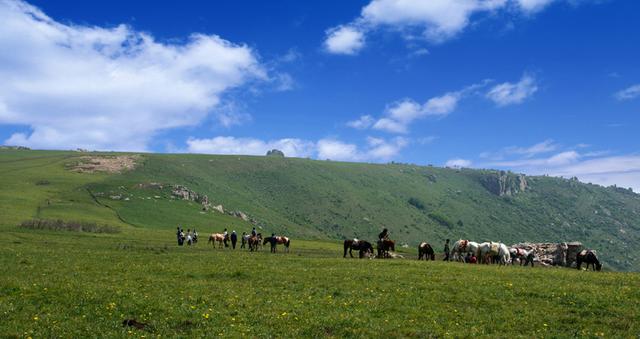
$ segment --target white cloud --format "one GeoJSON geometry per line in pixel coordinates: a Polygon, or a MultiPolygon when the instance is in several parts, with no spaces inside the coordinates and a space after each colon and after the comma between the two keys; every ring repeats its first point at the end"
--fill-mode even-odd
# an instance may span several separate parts
{"type": "MultiPolygon", "coordinates": [[[[342,141],[335,138],[325,138],[315,142],[301,139],[289,138],[267,141],[255,138],[238,138],[230,136],[218,136],[213,138],[190,138],[186,141],[187,147],[181,151],[192,153],[217,154],[248,155],[263,155],[271,149],[278,149],[284,152],[287,157],[312,157],[323,160],[328,159],[336,161],[387,161],[399,155],[400,151],[410,143],[407,139],[398,137],[388,140],[380,138],[368,137],[365,144],[362,148],[355,144],[342,141]]],[[[174,152],[180,150],[173,147],[174,152]]]]}
{"type": "Polygon", "coordinates": [[[365,41],[364,32],[353,26],[339,26],[328,30],[326,33],[325,48],[328,52],[334,54],[355,55],[364,47],[365,41]]]}
{"type": "Polygon", "coordinates": [[[247,155],[265,155],[267,151],[274,149],[278,149],[284,152],[287,157],[308,157],[313,155],[315,151],[315,146],[313,142],[293,138],[289,138],[270,141],[265,141],[253,138],[240,138],[219,136],[209,139],[188,138],[187,143],[187,151],[191,153],[222,154],[247,155]]]}
{"type": "Polygon", "coordinates": [[[504,152],[508,154],[514,154],[523,155],[526,157],[532,157],[536,155],[551,152],[557,149],[558,145],[555,144],[553,140],[549,139],[544,141],[533,145],[529,147],[513,147],[515,146],[505,148],[504,152]]]}
{"type": "Polygon", "coordinates": [[[385,111],[385,116],[377,120],[371,127],[374,129],[399,134],[408,133],[409,125],[418,119],[431,116],[436,117],[445,117],[455,110],[460,100],[469,93],[481,87],[485,86],[489,81],[483,81],[482,83],[471,85],[459,91],[446,93],[440,96],[432,97],[423,104],[421,104],[411,99],[403,99],[388,106],[385,111]]]}
{"type": "Polygon", "coordinates": [[[445,164],[446,167],[461,168],[467,168],[471,166],[472,165],[472,161],[466,159],[456,158],[457,159],[452,159],[448,160],[445,164]]]}
{"type": "Polygon", "coordinates": [[[357,129],[366,129],[372,126],[375,121],[373,117],[369,115],[364,115],[359,118],[359,119],[352,121],[347,122],[347,126],[357,129]]]}
{"type": "Polygon", "coordinates": [[[545,7],[555,1],[553,0],[517,0],[517,5],[521,8],[523,12],[529,13],[533,13],[541,10],[545,7]]]}
{"type": "MultiPolygon", "coordinates": [[[[198,124],[218,106],[224,93],[253,79],[266,80],[268,77],[255,52],[247,46],[235,44],[214,35],[192,34],[185,43],[165,43],[156,41],[150,34],[138,32],[125,25],[108,28],[58,23],[27,3],[15,0],[2,0],[0,4],[0,114],[0,124],[30,125],[31,132],[14,134],[6,143],[15,143],[36,148],[80,148],[110,150],[143,150],[158,131],[198,124]]],[[[232,124],[237,117],[228,112],[222,115],[223,123],[232,124]]]]}
{"type": "Polygon", "coordinates": [[[329,40],[336,40],[337,53],[348,52],[342,54],[356,54],[364,45],[365,34],[384,28],[400,32],[406,36],[413,36],[416,29],[424,39],[434,43],[440,43],[453,38],[460,34],[473,23],[473,19],[483,14],[490,15],[498,11],[507,11],[518,14],[530,15],[540,11],[556,0],[371,0],[361,11],[360,16],[347,25],[338,26],[329,31],[325,43],[327,47],[329,40]],[[346,28],[350,30],[345,32],[345,37],[341,39],[331,34],[346,28]]]}
{"type": "Polygon", "coordinates": [[[521,159],[488,163],[482,164],[481,167],[494,167],[510,169],[532,175],[544,175],[559,176],[567,178],[576,177],[584,182],[589,182],[606,186],[614,185],[633,188],[635,192],[640,192],[640,156],[635,154],[614,156],[607,156],[608,152],[590,152],[583,154],[570,150],[565,151],[543,158],[521,159]]]}
{"type": "Polygon", "coordinates": [[[317,146],[318,158],[322,159],[349,161],[358,161],[362,159],[362,156],[359,154],[357,146],[354,144],[347,143],[334,139],[323,139],[318,141],[317,146]]]}
{"type": "Polygon", "coordinates": [[[621,101],[634,99],[640,96],[640,84],[637,84],[620,91],[615,94],[615,98],[621,101]]]}
{"type": "Polygon", "coordinates": [[[495,86],[486,94],[487,98],[495,102],[499,106],[504,106],[521,103],[526,99],[534,94],[538,89],[535,78],[527,74],[524,74],[518,83],[512,83],[506,82],[495,86]]]}

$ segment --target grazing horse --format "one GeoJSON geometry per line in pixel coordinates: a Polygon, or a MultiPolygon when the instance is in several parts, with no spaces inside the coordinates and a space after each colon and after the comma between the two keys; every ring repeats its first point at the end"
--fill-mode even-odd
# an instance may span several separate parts
{"type": "Polygon", "coordinates": [[[218,248],[223,248],[223,243],[225,239],[225,237],[223,234],[219,233],[214,233],[209,236],[209,238],[208,243],[212,243],[215,249],[215,242],[218,242],[219,245],[218,248]]]}
{"type": "Polygon", "coordinates": [[[395,242],[392,240],[387,239],[383,239],[378,241],[377,246],[378,258],[390,258],[389,250],[390,251],[395,251],[395,242]]]}
{"type": "Polygon", "coordinates": [[[515,260],[517,259],[520,261],[520,265],[522,266],[524,261],[524,266],[526,266],[530,263],[532,268],[533,266],[534,268],[534,262],[535,254],[533,249],[529,250],[527,250],[520,248],[512,247],[514,248],[510,248],[509,252],[512,258],[512,262],[511,260],[512,265],[515,264],[515,260]]]}
{"type": "Polygon", "coordinates": [[[452,247],[451,254],[451,261],[460,261],[464,260],[464,255],[468,253],[472,253],[472,254],[477,256],[478,249],[479,243],[462,239],[455,242],[452,247]]]}
{"type": "Polygon", "coordinates": [[[276,236],[274,237],[268,237],[264,238],[263,245],[270,243],[271,245],[271,252],[274,253],[276,252],[276,246],[277,244],[281,244],[285,246],[285,252],[289,252],[290,244],[290,240],[288,237],[282,236],[276,236]]]}
{"type": "Polygon", "coordinates": [[[486,242],[478,245],[478,252],[481,262],[487,264],[491,263],[493,258],[497,258],[498,263],[501,265],[506,265],[510,262],[511,258],[508,247],[504,244],[500,243],[486,242]]]}
{"type": "Polygon", "coordinates": [[[352,250],[359,250],[359,258],[363,258],[365,254],[373,255],[374,253],[372,244],[363,240],[349,239],[344,241],[344,251],[343,258],[346,258],[347,250],[353,259],[352,250]]]}
{"type": "Polygon", "coordinates": [[[425,242],[422,242],[418,247],[418,254],[419,252],[418,260],[422,260],[423,256],[426,260],[435,260],[435,253],[431,245],[425,242]]]}
{"type": "Polygon", "coordinates": [[[252,236],[248,236],[248,240],[249,249],[251,252],[256,251],[260,250],[259,249],[262,238],[262,234],[260,233],[256,234],[258,235],[252,236]]]}
{"type": "Polygon", "coordinates": [[[584,250],[577,254],[576,261],[577,265],[577,269],[580,270],[582,263],[587,263],[587,271],[589,268],[589,266],[591,263],[593,271],[601,271],[602,265],[597,257],[596,251],[592,250],[584,250]]]}

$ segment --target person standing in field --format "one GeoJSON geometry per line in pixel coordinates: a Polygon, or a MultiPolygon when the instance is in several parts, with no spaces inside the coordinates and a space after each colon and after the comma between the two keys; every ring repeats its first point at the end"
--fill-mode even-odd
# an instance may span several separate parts
{"type": "Polygon", "coordinates": [[[444,247],[444,261],[449,261],[450,257],[450,251],[449,244],[450,240],[448,239],[446,239],[444,247]]]}
{"type": "Polygon", "coordinates": [[[243,232],[241,238],[241,245],[240,247],[241,249],[246,247],[247,238],[246,236],[246,232],[243,232]]]}
{"type": "Polygon", "coordinates": [[[183,244],[183,236],[182,238],[183,233],[179,226],[177,228],[177,234],[176,232],[178,244],[180,246],[184,245],[183,244]]]}
{"type": "Polygon", "coordinates": [[[227,228],[225,228],[223,232],[223,239],[224,247],[228,247],[228,242],[229,238],[227,228]]]}
{"type": "Polygon", "coordinates": [[[237,235],[235,230],[233,230],[231,234],[231,239],[232,249],[235,249],[236,247],[237,239],[237,235]]]}

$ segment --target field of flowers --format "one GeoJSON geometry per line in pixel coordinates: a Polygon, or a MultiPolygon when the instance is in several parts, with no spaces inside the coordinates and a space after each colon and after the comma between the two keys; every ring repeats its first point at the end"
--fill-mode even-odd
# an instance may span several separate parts
{"type": "Polygon", "coordinates": [[[0,337],[84,337],[89,336],[132,337],[188,336],[365,337],[400,336],[405,337],[480,336],[567,337],[572,336],[635,337],[640,334],[640,275],[632,273],[598,273],[564,269],[473,266],[455,263],[418,262],[410,252],[405,259],[389,260],[343,259],[339,243],[292,241],[291,253],[248,252],[243,250],[213,249],[203,241],[192,247],[177,247],[171,232],[130,228],[116,234],[101,234],[16,228],[4,229],[0,236],[0,263],[5,271],[0,276],[0,337]]]}

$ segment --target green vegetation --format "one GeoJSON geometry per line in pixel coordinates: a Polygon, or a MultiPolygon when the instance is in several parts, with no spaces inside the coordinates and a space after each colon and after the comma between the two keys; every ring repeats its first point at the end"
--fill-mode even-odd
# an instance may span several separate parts
{"type": "Polygon", "coordinates": [[[428,337],[432,336],[533,337],[633,337],[640,332],[640,300],[640,275],[632,273],[598,273],[573,270],[469,265],[439,261],[343,259],[339,243],[292,240],[291,253],[270,255],[265,248],[258,253],[213,249],[203,241],[192,247],[179,247],[172,241],[174,232],[129,227],[125,232],[114,234],[42,231],[18,228],[2,233],[0,264],[12,273],[0,275],[0,334],[9,337],[53,337],[185,336],[320,337],[428,337]],[[121,326],[124,319],[133,319],[146,325],[143,330],[121,326]]]}
{"type": "Polygon", "coordinates": [[[547,177],[527,178],[529,189],[514,195],[500,196],[485,187],[500,174],[494,171],[456,170],[406,165],[356,164],[285,158],[187,155],[142,155],[137,169],[123,173],[79,173],[68,170],[83,156],[97,156],[93,153],[5,150],[0,151],[0,263],[9,273],[0,275],[0,336],[7,337],[243,336],[308,337],[488,336],[559,337],[632,337],[640,333],[640,276],[635,273],[595,273],[575,270],[487,266],[415,261],[415,245],[424,239],[435,245],[444,238],[500,239],[504,242],[578,240],[599,250],[607,265],[620,269],[638,269],[637,254],[626,249],[638,243],[640,198],[627,190],[601,187],[547,177]],[[243,211],[266,231],[292,235],[291,253],[269,254],[266,249],[254,254],[244,250],[214,249],[206,243],[207,233],[229,228],[249,232],[251,222],[172,195],[173,185],[182,185],[208,198],[212,206],[222,204],[225,211],[243,211]],[[373,260],[343,259],[341,243],[329,239],[355,236],[371,240],[383,225],[390,228],[392,237],[412,246],[399,249],[406,260],[373,260]],[[196,246],[177,247],[174,233],[176,225],[198,229],[202,238],[196,246]],[[125,319],[135,319],[143,329],[121,325],[125,319]],[[100,225],[118,233],[89,232],[100,225]],[[83,232],[66,232],[69,227],[83,232]]]}
{"type": "MultiPolygon", "coordinates": [[[[631,250],[640,240],[640,196],[625,189],[584,184],[574,180],[546,177],[526,177],[526,189],[521,191],[522,178],[514,174],[488,170],[452,169],[399,164],[362,164],[275,157],[142,154],[135,170],[119,174],[74,172],[65,168],[79,162],[79,157],[96,156],[100,153],[14,150],[1,150],[0,155],[0,227],[14,227],[29,219],[74,220],[118,227],[127,226],[154,229],[174,229],[178,225],[197,229],[201,232],[219,232],[224,228],[246,230],[252,226],[248,221],[211,209],[203,212],[200,203],[177,199],[170,194],[172,185],[182,185],[201,195],[207,195],[212,205],[223,205],[225,211],[240,211],[255,219],[263,231],[280,233],[303,239],[339,239],[355,237],[372,240],[382,227],[389,228],[393,238],[412,247],[424,240],[437,245],[447,238],[455,239],[464,238],[479,241],[501,241],[508,244],[525,241],[540,242],[580,241],[599,252],[606,267],[622,270],[640,270],[640,260],[637,252],[631,250]],[[163,184],[159,188],[149,183],[163,184]]],[[[106,153],[111,157],[119,153],[106,153]]]]}

